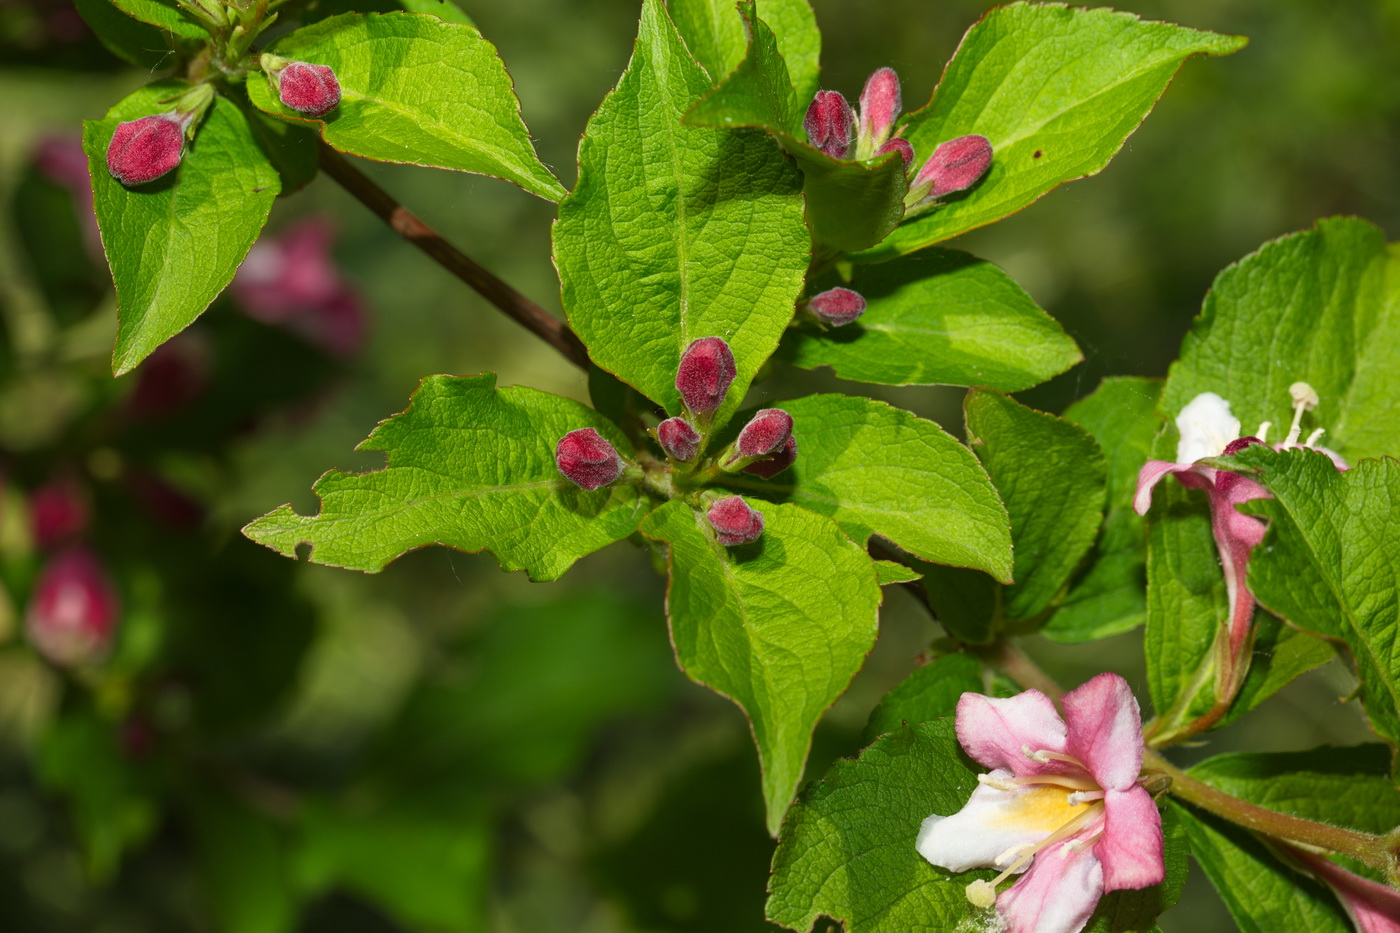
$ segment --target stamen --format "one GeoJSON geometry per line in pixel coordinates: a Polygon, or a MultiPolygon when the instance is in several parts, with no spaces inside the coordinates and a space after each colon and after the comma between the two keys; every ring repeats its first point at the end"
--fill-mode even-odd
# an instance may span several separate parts
{"type": "Polygon", "coordinates": [[[1272,422],[1266,421],[1261,423],[1255,435],[1263,443],[1267,443],[1267,433],[1273,427],[1272,422]]]}
{"type": "Polygon", "coordinates": [[[993,859],[993,864],[998,866],[1012,863],[1028,850],[1033,850],[1036,844],[1027,842],[1015,844],[993,859]]]}
{"type": "Polygon", "coordinates": [[[1317,428],[1312,432],[1304,443],[1304,446],[1313,448],[1325,433],[1325,428],[1317,428]]]}
{"type": "Polygon", "coordinates": [[[1057,761],[1071,764],[1087,771],[1086,767],[1077,759],[1071,756],[1047,750],[1040,750],[1032,753],[1027,746],[1023,746],[1023,753],[1033,760],[1042,763],[1047,763],[1051,761],[1057,761]]]}
{"type": "MultiPolygon", "coordinates": [[[[1040,842],[1034,845],[988,884],[993,888],[1019,869],[1040,851],[1076,834],[1102,815],[1105,807],[1101,802],[1090,805],[1040,842]]],[[[970,890],[969,899],[973,899],[970,890]]]]}
{"type": "Polygon", "coordinates": [[[1294,414],[1289,432],[1282,446],[1286,448],[1296,447],[1301,430],[1301,420],[1303,413],[1316,407],[1320,400],[1316,391],[1307,382],[1296,382],[1289,387],[1289,393],[1294,403],[1294,414]]]}
{"type": "Polygon", "coordinates": [[[1007,792],[1011,792],[1017,790],[1019,785],[1017,784],[1015,779],[1008,780],[994,777],[989,773],[981,773],[977,777],[979,783],[1000,791],[1007,792]]]}
{"type": "Polygon", "coordinates": [[[1100,789],[1098,790],[1088,790],[1071,793],[1067,798],[1067,802],[1069,806],[1077,806],[1094,801],[1104,799],[1106,792],[1100,789]]]}
{"type": "Polygon", "coordinates": [[[991,908],[995,902],[996,894],[995,883],[982,880],[970,882],[965,891],[967,898],[973,905],[981,909],[991,908]]]}
{"type": "Polygon", "coordinates": [[[1055,774],[1045,774],[1013,778],[1012,782],[1018,786],[1041,785],[1057,786],[1076,791],[1100,791],[1100,786],[1090,778],[1055,774]]]}

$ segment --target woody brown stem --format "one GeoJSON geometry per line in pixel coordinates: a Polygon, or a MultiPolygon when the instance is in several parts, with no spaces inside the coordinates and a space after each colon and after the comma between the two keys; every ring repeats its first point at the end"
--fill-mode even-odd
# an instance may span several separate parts
{"type": "Polygon", "coordinates": [[[474,261],[393,198],[340,154],[324,143],[319,143],[320,168],[388,224],[391,228],[477,292],[500,310],[561,353],[568,361],[586,370],[588,366],[588,356],[583,344],[566,323],[555,317],[474,261]]]}

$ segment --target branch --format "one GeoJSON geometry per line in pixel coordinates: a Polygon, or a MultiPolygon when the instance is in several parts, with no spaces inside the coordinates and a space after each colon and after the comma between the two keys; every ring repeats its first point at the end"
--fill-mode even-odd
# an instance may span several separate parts
{"type": "Polygon", "coordinates": [[[557,350],[570,362],[586,370],[588,366],[588,356],[583,344],[567,325],[517,291],[463,253],[403,206],[332,148],[321,141],[319,145],[319,162],[322,169],[398,233],[513,319],[557,350]]]}

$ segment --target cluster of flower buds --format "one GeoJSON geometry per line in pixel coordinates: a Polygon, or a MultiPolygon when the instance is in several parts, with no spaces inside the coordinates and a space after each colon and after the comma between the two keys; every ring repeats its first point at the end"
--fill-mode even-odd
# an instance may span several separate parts
{"type": "Polygon", "coordinates": [[[106,160],[109,173],[122,184],[128,187],[143,185],[157,180],[175,169],[183,157],[186,138],[192,138],[200,120],[213,101],[214,91],[208,84],[198,84],[175,98],[171,110],[120,123],[116,128],[107,148],[106,160]]]}
{"type": "Polygon", "coordinates": [[[893,69],[884,66],[870,75],[860,97],[858,114],[840,92],[823,90],[816,94],[805,115],[804,127],[811,145],[832,158],[867,160],[894,151],[899,151],[907,167],[913,163],[914,152],[907,140],[892,138],[896,123],[902,111],[902,99],[899,78],[893,69]]]}
{"type": "Polygon", "coordinates": [[[850,323],[861,317],[867,306],[865,298],[853,290],[843,287],[835,287],[817,294],[806,301],[806,310],[819,321],[830,327],[839,327],[850,323]]]}
{"type": "Polygon", "coordinates": [[[294,61],[265,52],[260,58],[260,64],[281,101],[285,106],[313,117],[321,117],[337,107],[341,100],[341,89],[337,78],[330,66],[294,61]]]}

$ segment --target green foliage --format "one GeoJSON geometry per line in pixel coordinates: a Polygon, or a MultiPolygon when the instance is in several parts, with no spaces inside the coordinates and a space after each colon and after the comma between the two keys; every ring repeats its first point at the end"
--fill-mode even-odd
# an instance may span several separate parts
{"type": "Polygon", "coordinates": [[[800,452],[795,466],[768,481],[737,473],[720,481],[737,491],[792,502],[836,520],[847,534],[862,543],[874,534],[885,538],[923,559],[982,570],[1006,582],[1011,579],[1011,545],[1005,512],[990,481],[974,457],[936,424],[876,400],[828,393],[781,403],[793,419],[800,452]]]}
{"type": "Polygon", "coordinates": [[[204,899],[220,933],[286,933],[294,929],[300,902],[291,877],[287,842],[273,818],[224,792],[197,787],[192,787],[184,802],[200,853],[198,869],[204,899]]]}
{"type": "Polygon", "coordinates": [[[1318,426],[1327,429],[1324,443],[1352,459],[1394,453],[1400,429],[1400,409],[1393,401],[1400,393],[1395,357],[1400,341],[1400,283],[1393,251],[1387,247],[1383,232],[1356,217],[1320,220],[1313,229],[1276,239],[1222,272],[1216,279],[1172,369],[1158,409],[1169,421],[1198,393],[1212,391],[1227,399],[1246,434],[1265,420],[1276,426],[1270,440],[1279,441],[1291,419],[1290,384],[1307,381],[1318,393],[1321,403],[1302,424],[1305,435],[1318,426]]]}
{"type": "Polygon", "coordinates": [[[550,201],[558,201],[566,192],[537,158],[509,76],[494,47],[474,27],[425,14],[392,12],[381,14],[346,13],[297,30],[273,42],[268,51],[289,59],[332,66],[342,90],[340,106],[322,118],[311,118],[281,104],[269,78],[251,75],[246,86],[252,103],[269,114],[318,128],[326,142],[340,151],[380,161],[431,166],[500,177],[550,201]]]}
{"type": "Polygon", "coordinates": [[[264,225],[280,185],[277,173],[252,137],[247,118],[233,102],[216,96],[177,170],[150,184],[128,189],[109,174],[106,165],[106,150],[118,123],[169,110],[166,100],[188,87],[184,83],[171,80],[145,86],[115,105],[101,121],[85,121],[83,145],[88,157],[96,213],[117,294],[119,322],[112,366],[118,376],[131,370],[160,345],[193,322],[228,284],[264,225]]]}
{"type": "Polygon", "coordinates": [[[1072,338],[997,266],[962,252],[939,249],[892,264],[857,268],[849,285],[867,300],[867,310],[856,322],[827,330],[809,322],[787,337],[779,355],[805,370],[828,365],[839,378],[886,385],[982,385],[1010,392],[1026,389],[1065,371],[1083,358],[1072,338]]]}
{"type": "Polygon", "coordinates": [[[182,38],[197,40],[205,40],[209,39],[208,31],[204,24],[172,0],[110,0],[111,4],[123,12],[141,22],[156,26],[163,31],[182,38]]]}
{"type": "Polygon", "coordinates": [[[1187,29],[1105,9],[1080,9],[1058,4],[1016,3],[993,9],[968,31],[928,105],[908,116],[906,135],[921,163],[941,142],[971,133],[987,136],[995,153],[990,171],[974,188],[898,228],[881,245],[859,256],[862,261],[883,261],[936,243],[1021,210],[1059,184],[1100,171],[1147,115],[1185,59],[1196,54],[1225,55],[1244,47],[1245,39],[1187,29]]]}
{"type": "Polygon", "coordinates": [[[881,586],[899,583],[913,582],[919,580],[922,575],[904,564],[888,560],[876,560],[875,565],[879,582],[881,586]]]}
{"type": "Polygon", "coordinates": [[[1064,418],[1085,428],[1093,437],[1106,460],[1108,509],[1101,531],[1088,558],[1086,570],[1079,575],[1042,630],[1047,637],[1066,643],[1091,641],[1127,631],[1141,624],[1145,616],[1145,525],[1132,506],[1138,472],[1149,459],[1153,439],[1161,425],[1154,414],[1161,387],[1160,380],[1130,377],[1109,377],[1089,396],[1066,408],[1064,418]]]}
{"type": "Polygon", "coordinates": [[[903,159],[891,154],[867,164],[834,159],[809,145],[802,127],[803,116],[813,92],[800,97],[784,60],[780,43],[764,21],[753,16],[751,3],[742,6],[752,36],[747,55],[735,71],[685,115],[687,123],[698,126],[764,129],[772,135],[803,171],[808,222],[817,252],[858,250],[876,244],[898,225],[904,214],[903,198],[908,189],[903,159]]]}
{"type": "MultiPolygon", "coordinates": [[[[174,33],[125,12],[110,0],[75,0],[75,7],[105,47],[126,62],[141,68],[158,70],[175,64],[174,45],[174,33]]],[[[203,36],[202,29],[196,36],[203,36]]]]}
{"type": "Polygon", "coordinates": [[[673,501],[650,514],[642,525],[644,535],[669,544],[668,615],[677,656],[687,675],[737,702],[749,718],[759,752],[769,831],[775,834],[799,782],[817,721],[847,686],[874,643],[881,595],[869,557],[846,537],[834,522],[792,505],[756,504],[767,524],[760,540],[731,549],[718,545],[704,519],[683,502],[673,501]]]}
{"type": "MultiPolygon", "coordinates": [[[[754,3],[749,2],[743,15],[736,11],[737,4],[728,0],[671,0],[666,7],[687,47],[717,84],[732,73],[747,58],[750,42],[747,22],[752,20],[754,3]]],[[[776,38],[776,49],[796,91],[797,102],[803,106],[817,92],[821,36],[808,0],[762,0],[757,11],[776,38]]]]}
{"type": "Polygon", "coordinates": [[[1394,504],[1400,497],[1400,460],[1365,460],[1347,472],[1339,472],[1327,455],[1310,451],[1275,452],[1253,446],[1234,459],[1250,467],[1274,498],[1246,504],[1247,511],[1269,518],[1270,533],[1250,562],[1248,581],[1260,602],[1294,626],[1345,643],[1356,663],[1368,719],[1377,733],[1392,743],[1400,743],[1400,655],[1396,640],[1396,606],[1400,603],[1400,585],[1394,568],[1400,565],[1400,531],[1394,520],[1394,504]]]}
{"type": "Polygon", "coordinates": [[[587,345],[593,361],[675,414],[680,406],[674,384],[680,353],[695,339],[720,335],[731,345],[739,372],[715,423],[721,425],[739,405],[758,368],[776,348],[801,289],[809,251],[797,176],[775,145],[764,138],[678,125],[681,116],[711,83],[687,51],[658,0],[646,0],[634,57],[617,85],[590,122],[580,147],[578,185],[561,205],[554,229],[554,253],[570,323],[587,345]]]}
{"type": "Polygon", "coordinates": [[[295,556],[299,544],[311,544],[313,562],[373,572],[408,550],[436,543],[471,552],[490,549],[506,570],[524,570],[537,581],[557,578],[580,557],[635,532],[643,503],[636,485],[619,484],[588,493],[560,475],[552,455],[558,438],[577,428],[592,427],[620,449],[627,446],[616,426],[578,403],[523,387],[496,389],[494,374],[464,378],[441,376],[425,378],[407,411],[382,423],[359,449],[388,451],[388,468],[366,474],[328,472],[314,487],[322,503],[318,515],[301,517],[288,504],[246,526],[245,535],[287,556],[295,556]]]}
{"type": "MultiPolygon", "coordinates": [[[[995,877],[989,870],[952,874],[925,861],[914,848],[921,821],[933,814],[950,814],[961,808],[977,785],[976,772],[959,750],[951,718],[900,727],[863,751],[858,760],[837,762],[823,780],[808,787],[786,821],[772,871],[768,918],[800,933],[813,930],[819,917],[828,916],[842,923],[847,933],[893,933],[917,929],[954,929],[965,923],[984,924],[988,916],[970,905],[964,891],[969,881],[995,877]]],[[[1178,823],[1164,814],[1167,878],[1163,885],[1139,891],[1120,891],[1104,897],[1085,930],[1098,933],[1152,930],[1156,916],[1176,902],[1186,875],[1186,849],[1178,823]]]]}
{"type": "Polygon", "coordinates": [[[967,653],[944,656],[919,667],[883,698],[871,715],[865,731],[866,744],[906,723],[913,725],[954,715],[959,698],[966,692],[984,692],[982,663],[967,653]]]}

